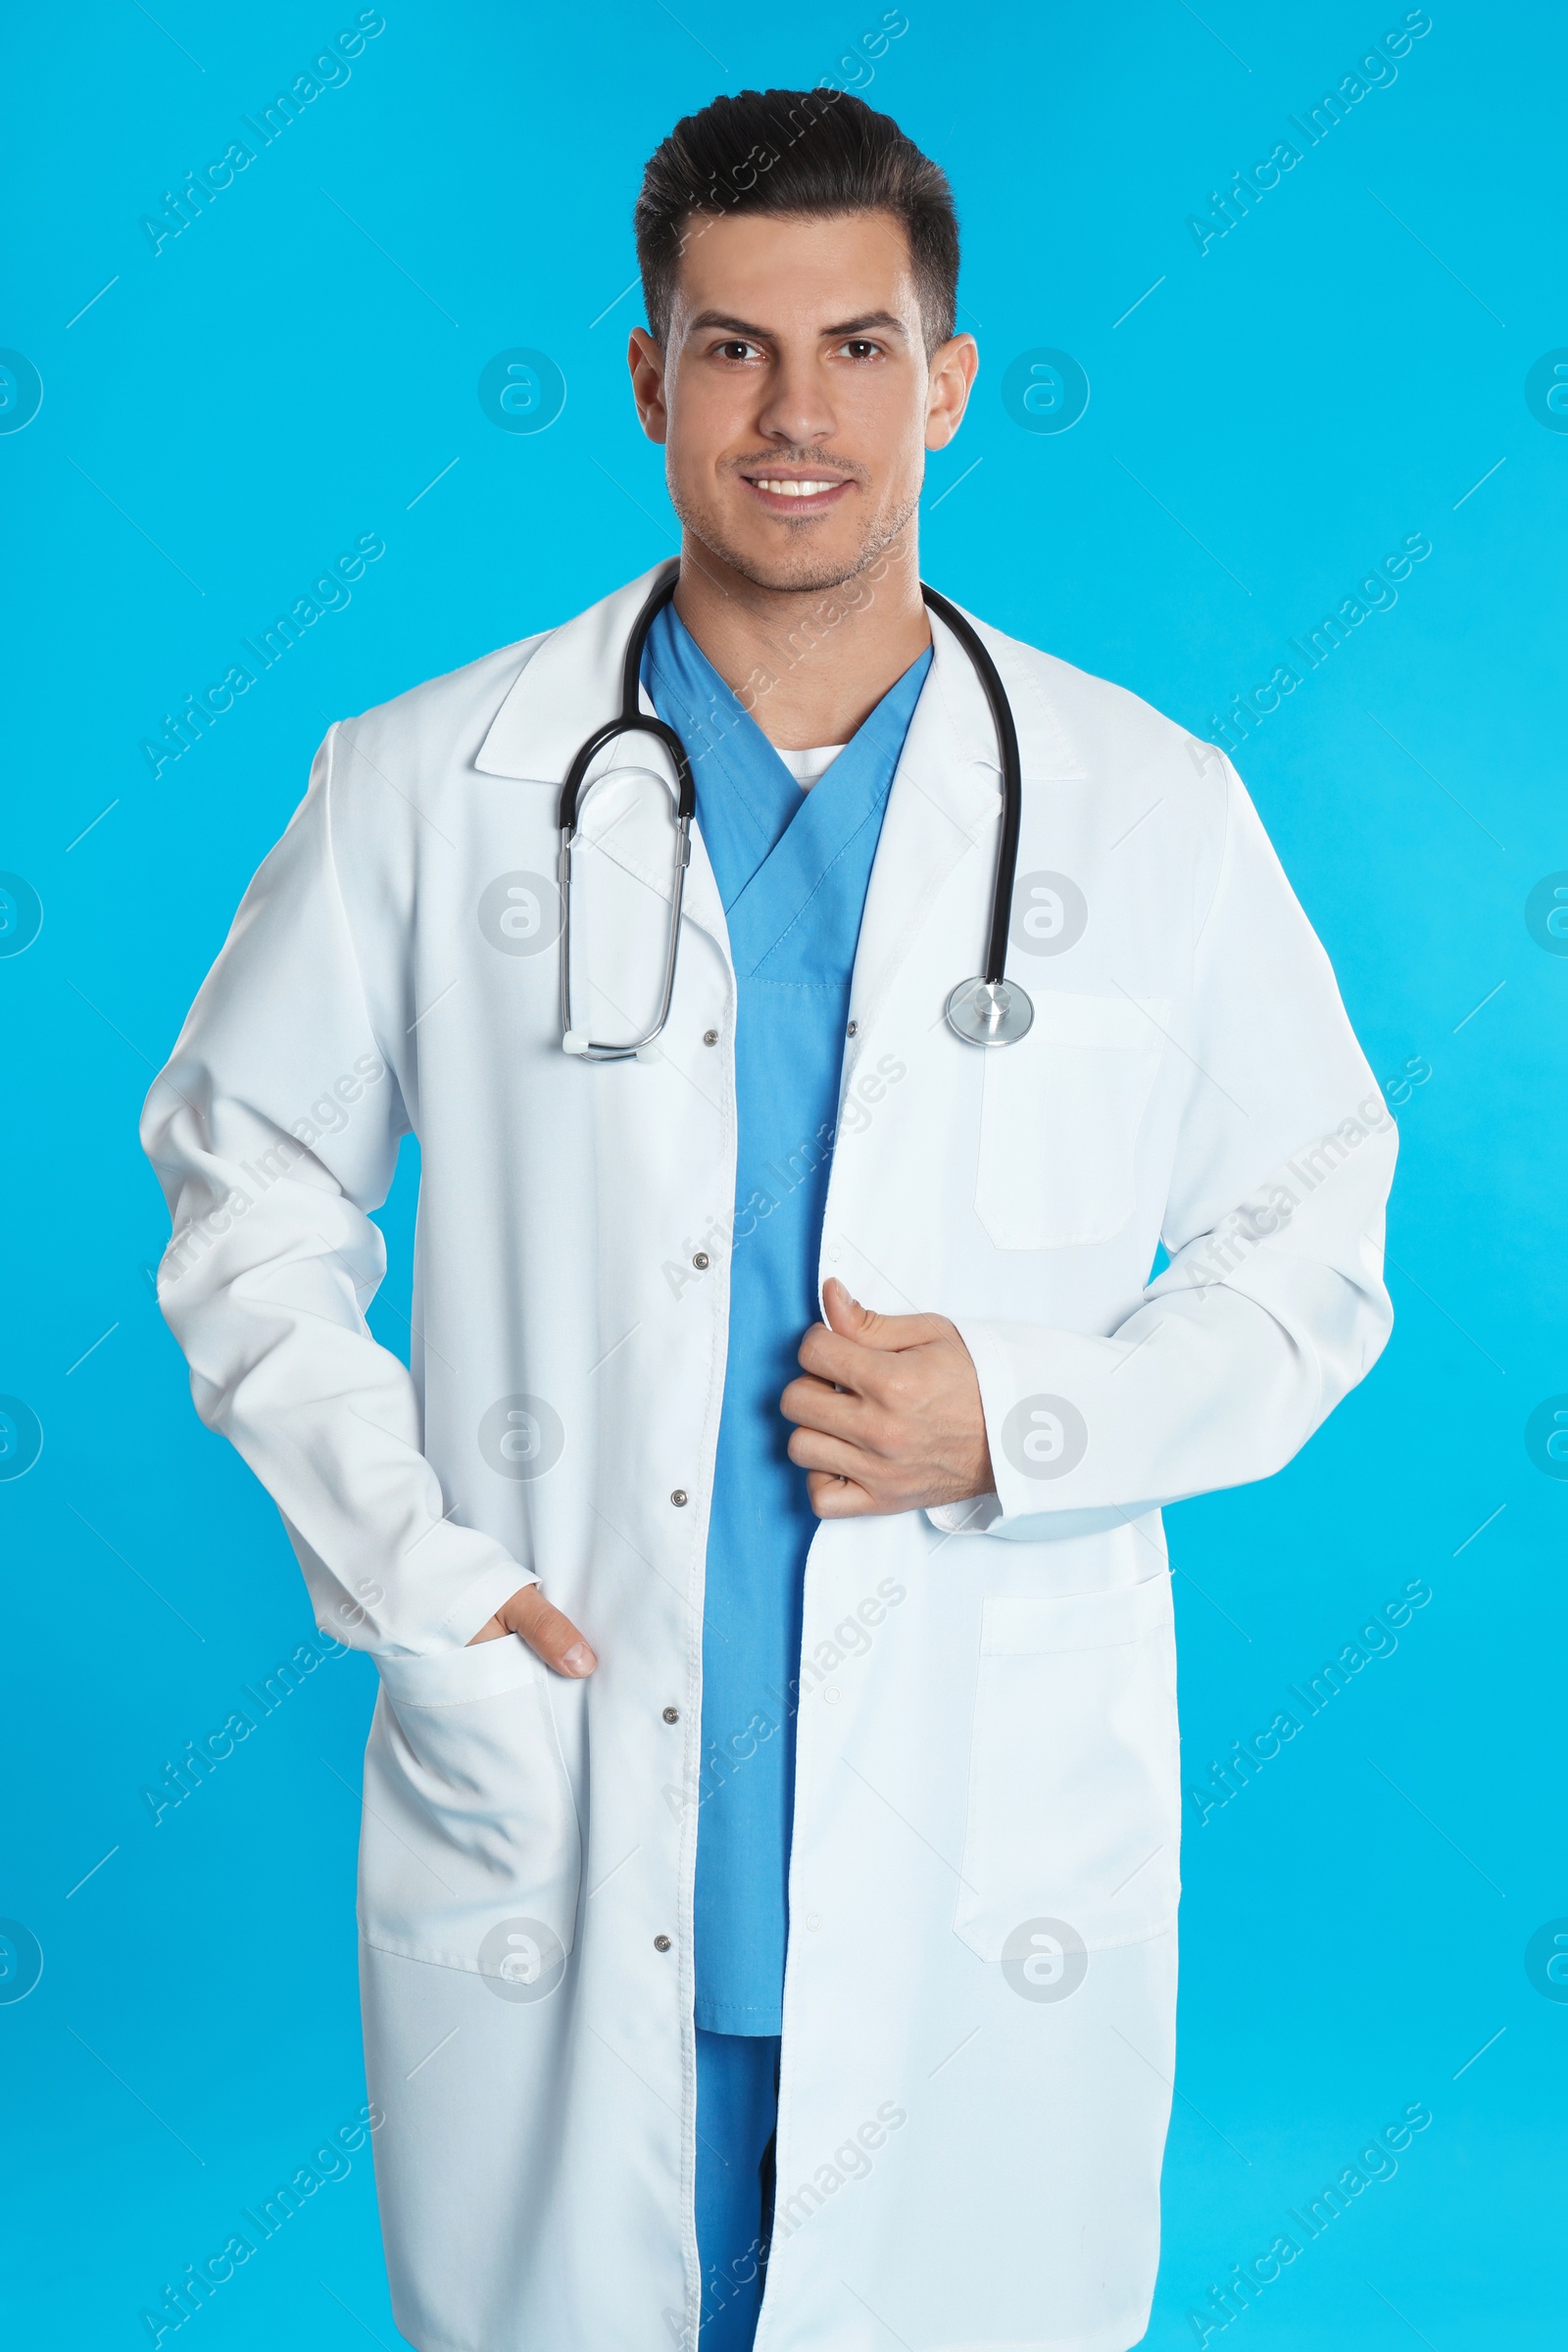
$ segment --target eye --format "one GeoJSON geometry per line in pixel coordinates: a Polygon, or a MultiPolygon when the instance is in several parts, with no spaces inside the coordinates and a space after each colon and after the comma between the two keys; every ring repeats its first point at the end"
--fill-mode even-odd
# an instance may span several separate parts
{"type": "Polygon", "coordinates": [[[882,347],[872,340],[861,338],[851,338],[839,347],[841,352],[858,363],[882,357],[882,347]]]}
{"type": "Polygon", "coordinates": [[[762,356],[759,347],[747,340],[739,338],[731,338],[714,347],[714,356],[733,362],[740,363],[762,356]]]}

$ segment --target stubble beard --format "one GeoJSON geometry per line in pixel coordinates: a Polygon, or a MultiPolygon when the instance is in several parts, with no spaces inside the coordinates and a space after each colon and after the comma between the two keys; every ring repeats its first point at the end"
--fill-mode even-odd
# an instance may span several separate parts
{"type": "Polygon", "coordinates": [[[753,586],[777,593],[819,594],[834,591],[856,580],[899,539],[918,510],[918,488],[901,509],[874,518],[863,540],[851,559],[830,560],[812,549],[808,520],[791,528],[791,542],[766,567],[731,541],[718,514],[700,500],[682,496],[672,479],[666,484],[671,503],[685,530],[718,560],[753,586]]]}

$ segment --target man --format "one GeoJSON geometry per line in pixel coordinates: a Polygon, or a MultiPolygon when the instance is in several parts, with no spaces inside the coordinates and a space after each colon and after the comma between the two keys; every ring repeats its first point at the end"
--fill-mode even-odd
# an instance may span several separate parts
{"type": "Polygon", "coordinates": [[[569,866],[572,1032],[563,1053],[557,805],[579,743],[613,718],[631,631],[657,578],[327,735],[303,805],[256,878],[145,1114],[176,1227],[160,1283],[204,1419],[231,1437],[279,1503],[322,1626],[374,1651],[383,1681],[367,1758],[361,1872],[362,1989],[387,2254],[399,2326],[424,2352],[584,2352],[701,2339],[703,2347],[1128,2347],[1148,2322],[1173,2050],[1179,1785],[1164,1500],[1271,1474],[1381,1351],[1390,1324],[1380,1247],[1395,1134],[1316,943],[1230,764],[1120,690],[985,629],[1018,729],[1024,787],[1007,968],[1034,1003],[1026,1037],[979,1052],[943,1019],[986,938],[1001,812],[997,728],[961,640],[921,602],[915,524],[924,455],[956,434],[979,362],[954,321],[958,239],[946,179],[890,122],[849,96],[769,92],[720,100],[680,125],[650,162],[636,217],[649,324],[631,336],[632,390],[683,525],[678,586],[647,634],[639,710],[665,727],[607,742],[590,765],[569,866]],[[385,1267],[374,1208],[409,1129],[422,1148],[413,1372],[370,1340],[363,1314],[385,1267]],[[674,901],[678,744],[697,804],[667,1021],[640,1054],[597,1057],[657,1026],[674,901]]]}

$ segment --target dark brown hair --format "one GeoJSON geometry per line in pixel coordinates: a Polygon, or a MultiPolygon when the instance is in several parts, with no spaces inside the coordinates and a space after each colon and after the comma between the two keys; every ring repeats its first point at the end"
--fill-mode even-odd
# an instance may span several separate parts
{"type": "Polygon", "coordinates": [[[823,89],[749,91],[717,98],[698,113],[682,119],[650,158],[634,212],[634,227],[650,329],[661,344],[666,342],[681,257],[691,217],[750,213],[809,218],[878,209],[898,218],[907,238],[928,354],[954,333],[959,255],[958,226],[948,177],[886,117],[846,91],[823,89]]]}

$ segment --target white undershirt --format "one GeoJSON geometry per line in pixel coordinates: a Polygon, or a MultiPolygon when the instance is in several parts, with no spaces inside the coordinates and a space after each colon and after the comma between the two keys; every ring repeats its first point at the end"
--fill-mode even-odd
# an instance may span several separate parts
{"type": "Polygon", "coordinates": [[[840,744],[802,750],[787,750],[775,747],[780,758],[803,790],[808,792],[846,746],[840,744]]]}

